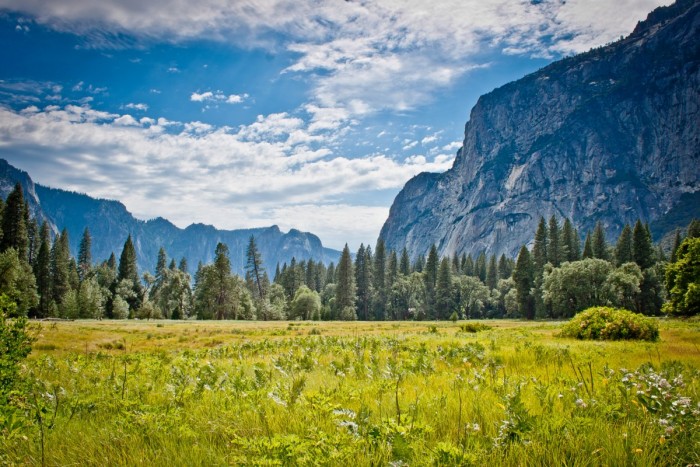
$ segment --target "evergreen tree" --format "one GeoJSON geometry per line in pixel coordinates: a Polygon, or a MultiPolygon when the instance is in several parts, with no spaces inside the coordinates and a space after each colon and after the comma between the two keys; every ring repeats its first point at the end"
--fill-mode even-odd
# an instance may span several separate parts
{"type": "Polygon", "coordinates": [[[406,247],[404,247],[401,254],[399,269],[399,273],[405,276],[407,276],[411,274],[410,259],[406,247]]]}
{"type": "Polygon", "coordinates": [[[578,234],[574,228],[571,222],[568,218],[565,218],[562,230],[562,240],[561,245],[563,257],[562,261],[566,261],[571,262],[580,260],[580,247],[578,238],[578,234]]]}
{"type": "Polygon", "coordinates": [[[247,257],[246,272],[252,282],[253,286],[252,292],[253,296],[256,300],[264,300],[266,293],[263,277],[265,271],[264,269],[261,255],[257,247],[254,236],[251,235],[247,250],[247,257]]]}
{"type": "Polygon", "coordinates": [[[513,278],[515,285],[519,310],[522,316],[530,320],[534,319],[535,315],[535,308],[534,299],[531,293],[534,283],[535,274],[533,262],[529,250],[523,245],[519,253],[513,273],[513,278]]]}
{"type": "Polygon", "coordinates": [[[632,235],[632,253],[633,259],[642,270],[652,267],[655,263],[653,242],[648,227],[642,224],[641,220],[638,220],[635,225],[632,235]]]}
{"type": "Polygon", "coordinates": [[[316,264],[313,259],[310,258],[306,263],[305,278],[304,282],[307,287],[312,291],[318,291],[316,289],[315,280],[316,264]]]}
{"type": "Polygon", "coordinates": [[[484,251],[482,251],[477,258],[475,265],[475,274],[484,284],[486,280],[487,268],[487,262],[486,255],[484,251]]]}
{"type": "Polygon", "coordinates": [[[36,280],[37,291],[39,295],[38,309],[36,314],[38,318],[50,317],[52,295],[51,278],[51,250],[49,228],[46,222],[43,222],[40,231],[40,244],[36,260],[34,266],[34,273],[36,280]]]}
{"type": "Polygon", "coordinates": [[[188,274],[188,263],[186,257],[182,257],[178,266],[178,269],[182,272],[186,274],[188,274]]]}
{"type": "Polygon", "coordinates": [[[605,231],[601,222],[597,222],[591,239],[592,243],[592,250],[594,258],[602,259],[610,262],[610,254],[608,244],[606,238],[605,231]]]}
{"type": "Polygon", "coordinates": [[[399,272],[398,259],[396,252],[392,249],[389,256],[387,271],[387,278],[385,286],[387,295],[388,295],[393,285],[396,281],[398,277],[399,272]]]}
{"type": "Polygon", "coordinates": [[[335,266],[334,262],[331,262],[328,267],[326,273],[326,278],[325,283],[328,284],[336,284],[337,282],[336,266],[335,266]]]}
{"type": "Polygon", "coordinates": [[[59,306],[62,302],[64,297],[70,289],[70,275],[69,271],[70,263],[70,258],[68,232],[64,228],[60,236],[56,236],[50,253],[51,265],[51,274],[52,296],[53,301],[59,306]]]}
{"type": "Polygon", "coordinates": [[[443,258],[440,263],[437,276],[436,287],[435,309],[436,313],[435,319],[443,320],[449,317],[455,306],[453,295],[452,272],[452,268],[448,259],[449,258],[443,258]]]}
{"type": "Polygon", "coordinates": [[[29,239],[27,229],[27,207],[24,198],[21,184],[18,182],[8,196],[5,205],[2,218],[2,230],[3,234],[0,243],[0,251],[3,252],[10,248],[14,248],[17,252],[20,260],[28,261],[29,239]]]}
{"type": "Polygon", "coordinates": [[[560,246],[560,239],[561,235],[558,223],[556,218],[553,214],[549,221],[548,241],[547,248],[547,261],[557,268],[561,263],[562,257],[560,246]]]}
{"type": "Polygon", "coordinates": [[[429,252],[424,271],[424,276],[426,295],[426,305],[430,315],[430,317],[434,317],[435,309],[434,309],[436,301],[436,290],[435,292],[439,264],[439,260],[436,246],[433,244],[429,252]]]}
{"type": "Polygon", "coordinates": [[[511,276],[512,272],[512,265],[510,261],[506,258],[505,254],[502,254],[499,260],[498,267],[498,275],[499,279],[507,279],[511,276]]]}
{"type": "Polygon", "coordinates": [[[700,237],[700,220],[697,219],[693,219],[690,223],[687,229],[687,233],[686,238],[696,238],[700,237]]]}
{"type": "Polygon", "coordinates": [[[632,234],[632,230],[628,224],[625,225],[617,241],[615,248],[615,262],[618,267],[625,263],[633,261],[632,234]]]}
{"type": "Polygon", "coordinates": [[[136,254],[131,235],[129,235],[124,245],[120,258],[118,267],[117,282],[121,284],[125,294],[128,294],[128,297],[122,297],[128,304],[130,314],[139,309],[141,304],[143,291],[141,285],[137,264],[136,254]]]}
{"type": "Polygon", "coordinates": [[[549,257],[547,249],[548,243],[548,234],[546,222],[543,216],[541,217],[535,234],[533,250],[532,254],[535,270],[537,274],[541,274],[544,268],[544,266],[547,262],[549,257]]]}
{"type": "Polygon", "coordinates": [[[346,243],[337,267],[337,279],[335,293],[335,305],[338,316],[347,316],[342,313],[347,309],[355,309],[356,296],[355,275],[353,269],[353,265],[349,249],[346,243]]]}
{"type": "Polygon", "coordinates": [[[26,217],[27,230],[28,240],[28,256],[27,260],[30,265],[33,265],[36,259],[40,245],[39,228],[37,222],[35,218],[29,219],[29,210],[27,205],[27,209],[25,209],[26,217]]]}
{"type": "Polygon", "coordinates": [[[495,255],[491,255],[488,265],[487,270],[485,285],[491,290],[495,289],[497,285],[498,281],[498,270],[495,255]]]}
{"type": "Polygon", "coordinates": [[[356,306],[358,319],[363,320],[367,320],[371,318],[370,313],[372,302],[373,289],[372,286],[372,260],[371,249],[368,245],[366,248],[361,244],[356,255],[354,272],[356,281],[356,306]]]}
{"type": "Polygon", "coordinates": [[[670,262],[675,263],[677,259],[677,252],[679,247],[680,247],[682,240],[680,229],[676,229],[673,245],[672,246],[670,262]]]}
{"type": "Polygon", "coordinates": [[[166,273],[167,266],[167,254],[164,248],[161,246],[158,253],[157,261],[155,271],[156,277],[156,281],[161,281],[162,283],[164,277],[166,273]]]}
{"type": "Polygon", "coordinates": [[[413,272],[417,272],[422,273],[424,269],[426,264],[426,260],[424,255],[422,254],[418,256],[418,257],[414,263],[412,269],[413,272]]]}
{"type": "Polygon", "coordinates": [[[112,252],[109,257],[107,261],[107,267],[111,269],[116,273],[117,271],[117,264],[115,254],[112,252]]]}
{"type": "Polygon", "coordinates": [[[583,252],[582,255],[582,259],[590,259],[594,258],[592,239],[590,232],[588,232],[585,239],[583,252]]]}
{"type": "Polygon", "coordinates": [[[84,230],[79,247],[78,258],[78,273],[81,282],[86,279],[92,267],[91,238],[89,230],[86,226],[84,230]]]}
{"type": "Polygon", "coordinates": [[[467,276],[475,276],[475,265],[472,257],[470,253],[464,260],[462,266],[463,274],[467,276]]]}
{"type": "Polygon", "coordinates": [[[457,253],[456,252],[452,259],[452,270],[453,274],[458,275],[461,273],[460,264],[460,259],[457,253]]]}
{"type": "Polygon", "coordinates": [[[378,320],[384,320],[386,317],[387,283],[386,267],[387,263],[385,243],[383,239],[379,238],[374,252],[373,275],[373,285],[374,293],[373,300],[374,318],[378,320]]]}

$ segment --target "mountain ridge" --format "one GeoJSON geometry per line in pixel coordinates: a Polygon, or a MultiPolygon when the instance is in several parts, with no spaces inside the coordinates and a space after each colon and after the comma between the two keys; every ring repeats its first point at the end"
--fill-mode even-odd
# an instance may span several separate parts
{"type": "Polygon", "coordinates": [[[314,234],[293,229],[284,234],[276,224],[269,227],[229,230],[218,229],[212,225],[193,223],[183,229],[162,217],[146,220],[136,219],[120,201],[94,198],[86,194],[41,185],[33,182],[29,174],[0,159],[0,194],[5,199],[17,182],[21,183],[33,217],[48,222],[55,234],[64,228],[68,229],[72,256],[76,256],[83,231],[87,226],[91,234],[93,259],[103,261],[113,252],[118,258],[128,234],[132,236],[140,272],[154,271],[159,247],[165,248],[168,256],[178,261],[183,257],[187,258],[190,273],[194,272],[198,262],[205,264],[213,262],[216,243],[221,242],[228,245],[233,272],[243,276],[249,239],[253,234],[269,275],[273,275],[277,264],[289,263],[294,256],[298,261],[311,259],[326,263],[337,262],[341,252],[323,246],[319,237],[314,234]]]}

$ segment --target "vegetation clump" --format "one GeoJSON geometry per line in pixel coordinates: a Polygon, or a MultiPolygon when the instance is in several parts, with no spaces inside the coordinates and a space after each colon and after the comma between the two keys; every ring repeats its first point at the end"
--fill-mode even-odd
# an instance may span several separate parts
{"type": "Polygon", "coordinates": [[[480,331],[492,330],[492,327],[482,323],[474,322],[465,323],[460,325],[460,331],[467,333],[476,333],[480,331]]]}
{"type": "Polygon", "coordinates": [[[607,307],[591,307],[578,314],[565,325],[561,332],[561,336],[592,340],[639,340],[654,341],[658,340],[659,332],[658,326],[654,319],[623,309],[618,309],[607,307]]]}

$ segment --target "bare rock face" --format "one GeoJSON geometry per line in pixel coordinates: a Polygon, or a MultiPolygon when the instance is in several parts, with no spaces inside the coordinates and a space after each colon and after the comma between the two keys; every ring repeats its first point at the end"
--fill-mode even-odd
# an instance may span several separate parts
{"type": "Polygon", "coordinates": [[[408,182],[396,198],[380,234],[389,248],[399,251],[405,246],[413,258],[426,253],[433,243],[442,255],[490,253],[515,256],[521,245],[531,242],[540,216],[568,217],[583,235],[601,220],[611,241],[615,240],[626,223],[634,223],[638,218],[650,223],[656,238],[681,225],[693,216],[700,218],[700,2],[687,0],[655,10],[626,38],[605,47],[553,63],[543,69],[482,96],[472,110],[462,146],[452,168],[444,174],[420,174],[408,182]]]}

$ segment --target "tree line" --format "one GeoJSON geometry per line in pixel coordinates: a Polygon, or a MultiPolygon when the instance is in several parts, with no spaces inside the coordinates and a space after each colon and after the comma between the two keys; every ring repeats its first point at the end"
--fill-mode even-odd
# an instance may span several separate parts
{"type": "MultiPolygon", "coordinates": [[[[413,262],[405,248],[399,253],[387,250],[381,238],[374,247],[361,245],[353,257],[346,243],[337,265],[308,259],[277,265],[271,281],[253,236],[249,240],[244,278],[232,274],[228,246],[218,243],[213,264],[198,264],[194,277],[189,274],[187,260],[169,259],[164,248],[159,250],[154,273],[139,274],[132,236],[127,237],[118,261],[114,254],[98,264],[92,260],[90,231],[86,228],[82,235],[77,258],[71,257],[66,229],[52,238],[49,226],[31,217],[19,183],[4,202],[0,201],[0,292],[16,303],[15,314],[37,318],[135,318],[200,319],[431,320],[485,318],[566,318],[592,305],[616,305],[651,315],[667,312],[689,314],[686,302],[696,295],[697,273],[692,270],[693,261],[677,258],[679,252],[686,256],[694,252],[678,231],[669,259],[660,247],[654,246],[648,226],[638,221],[633,227],[626,225],[613,247],[607,241],[601,223],[581,243],[579,234],[568,219],[541,219],[530,248],[522,246],[516,260],[503,255],[460,255],[440,257],[435,245],[413,262]],[[668,263],[678,268],[670,283],[666,273],[668,263]],[[668,282],[672,300],[663,309],[668,282]]],[[[693,221],[687,230],[688,239],[700,237],[700,223],[693,221]]]]}

